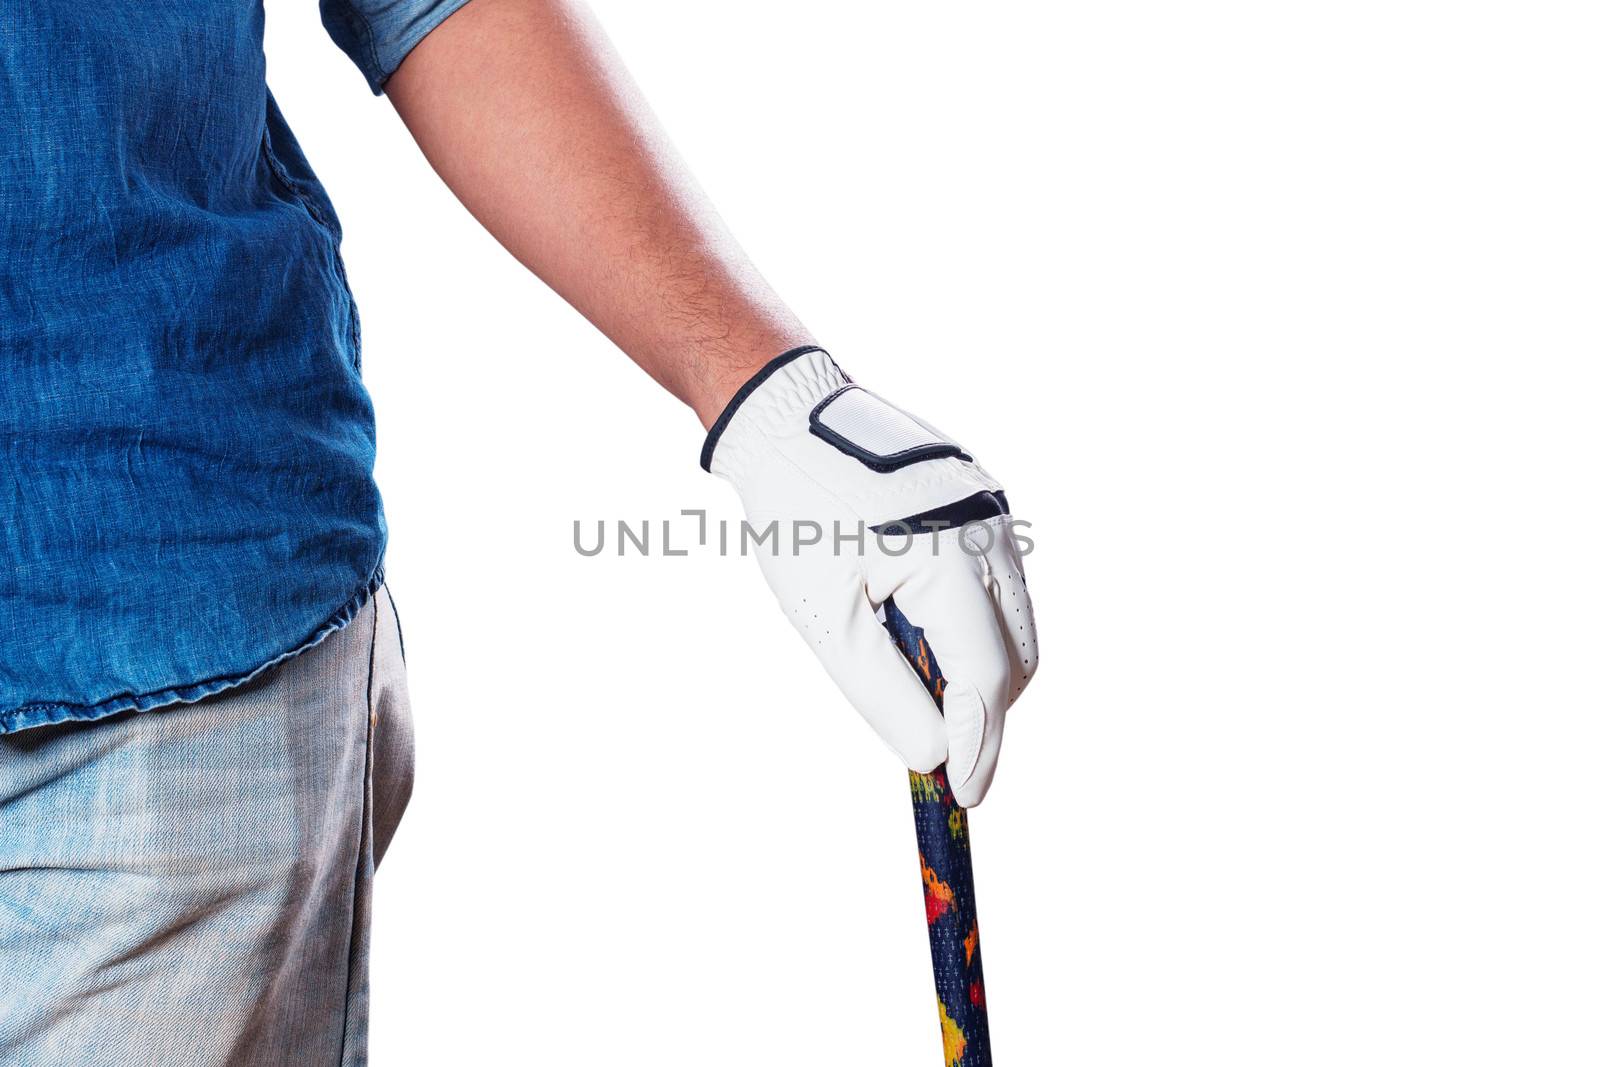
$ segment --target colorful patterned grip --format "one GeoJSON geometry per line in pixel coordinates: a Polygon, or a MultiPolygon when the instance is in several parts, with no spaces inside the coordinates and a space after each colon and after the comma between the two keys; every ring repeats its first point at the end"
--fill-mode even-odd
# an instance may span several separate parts
{"type": "MultiPolygon", "coordinates": [[[[946,1067],[992,1067],[991,1052],[976,909],[967,813],[953,798],[943,766],[928,775],[911,772],[910,777],[928,926],[946,1067]]],[[[942,711],[945,680],[922,632],[903,615],[891,600],[884,604],[884,624],[942,711]]]]}

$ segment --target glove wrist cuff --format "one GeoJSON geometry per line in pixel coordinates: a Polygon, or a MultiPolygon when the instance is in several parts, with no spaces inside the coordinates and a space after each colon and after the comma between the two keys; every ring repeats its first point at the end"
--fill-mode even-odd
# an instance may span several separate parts
{"type": "Polygon", "coordinates": [[[812,344],[789,350],[766,364],[736,392],[709,430],[700,454],[700,465],[707,471],[731,478],[737,454],[747,451],[747,439],[762,432],[762,426],[793,416],[802,419],[824,396],[850,381],[825,350],[812,344]]]}

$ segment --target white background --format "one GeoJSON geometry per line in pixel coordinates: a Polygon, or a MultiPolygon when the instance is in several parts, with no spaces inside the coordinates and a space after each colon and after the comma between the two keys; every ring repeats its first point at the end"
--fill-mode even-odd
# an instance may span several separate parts
{"type": "MultiPolygon", "coordinates": [[[[952,4],[617,0],[598,9],[686,155],[762,267],[849,371],[974,447],[1036,529],[1030,568],[1046,666],[1014,714],[997,786],[973,819],[995,1044],[1005,1065],[1587,1064],[1600,1058],[1600,887],[1597,686],[1600,215],[1594,10],[1584,4],[952,4]]],[[[375,1063],[908,1065],[940,1062],[904,776],[791,634],[749,559],[577,557],[572,520],[659,518],[693,506],[736,520],[733,493],[697,468],[698,424],[479,231],[320,28],[313,0],[271,0],[268,41],[273,89],[341,210],[379,424],[394,590],[405,624],[420,745],[417,795],[378,884],[373,1033],[375,1063]]]]}

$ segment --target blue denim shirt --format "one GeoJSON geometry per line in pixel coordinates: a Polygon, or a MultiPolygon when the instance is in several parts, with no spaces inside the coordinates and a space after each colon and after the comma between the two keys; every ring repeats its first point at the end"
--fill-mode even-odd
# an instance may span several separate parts
{"type": "MultiPolygon", "coordinates": [[[[0,0],[0,732],[200,698],[237,683],[319,640],[351,618],[380,581],[386,527],[372,473],[375,439],[371,403],[360,380],[358,320],[340,257],[338,218],[266,89],[261,0],[153,0],[88,5],[78,0],[0,0]]],[[[416,43],[466,0],[322,0],[323,22],[377,91],[416,43]]]]}

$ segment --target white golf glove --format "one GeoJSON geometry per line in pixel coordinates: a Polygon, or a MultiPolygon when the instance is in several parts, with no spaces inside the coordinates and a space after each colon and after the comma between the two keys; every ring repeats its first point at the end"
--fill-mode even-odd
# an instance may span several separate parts
{"type": "Polygon", "coordinates": [[[849,381],[824,350],[810,346],[788,352],[769,363],[734,396],[706,438],[701,465],[732,483],[744,502],[749,526],[745,536],[783,610],[848,699],[910,768],[927,773],[944,762],[955,799],[968,807],[981,801],[994,774],[1006,713],[1038,667],[1038,643],[1019,550],[1002,487],[947,436],[849,381]],[[878,619],[880,607],[890,597],[914,625],[922,627],[947,680],[941,713],[878,619]]]}

